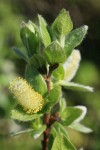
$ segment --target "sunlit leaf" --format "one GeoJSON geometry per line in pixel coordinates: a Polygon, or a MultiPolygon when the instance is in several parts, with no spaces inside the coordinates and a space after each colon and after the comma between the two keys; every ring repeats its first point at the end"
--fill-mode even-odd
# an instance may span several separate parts
{"type": "Polygon", "coordinates": [[[92,87],[79,84],[71,82],[61,81],[60,84],[62,86],[66,89],[75,90],[76,91],[89,92],[93,92],[93,88],[92,87]]]}
{"type": "Polygon", "coordinates": [[[22,107],[18,105],[18,106],[13,109],[12,108],[11,114],[11,118],[13,118],[13,119],[26,122],[29,121],[36,119],[39,115],[40,114],[35,114],[29,115],[24,111],[22,107]]]}
{"type": "Polygon", "coordinates": [[[85,36],[87,32],[88,28],[89,27],[85,25],[72,31],[67,35],[69,36],[66,36],[65,43],[65,49],[67,57],[71,54],[72,50],[81,43],[85,36]]]}
{"type": "Polygon", "coordinates": [[[61,133],[57,133],[59,134],[56,136],[51,150],[76,150],[76,149],[73,145],[69,140],[68,138],[67,140],[67,137],[61,133]]]}
{"type": "Polygon", "coordinates": [[[51,43],[51,39],[47,28],[47,24],[43,17],[40,15],[38,15],[40,27],[40,32],[41,38],[45,47],[46,47],[51,43]]]}
{"type": "Polygon", "coordinates": [[[73,26],[69,13],[70,12],[68,12],[64,9],[62,9],[54,21],[51,28],[58,34],[62,35],[66,35],[67,34],[72,30],[73,26]]]}
{"type": "Polygon", "coordinates": [[[69,81],[74,77],[79,67],[79,64],[81,59],[80,52],[77,50],[73,50],[73,51],[69,57],[63,65],[65,72],[64,80],[69,81]]]}
{"type": "Polygon", "coordinates": [[[59,63],[63,63],[65,61],[66,57],[64,49],[61,47],[57,41],[53,41],[55,42],[52,42],[49,46],[45,48],[44,52],[44,56],[48,63],[52,64],[59,63]]]}
{"type": "Polygon", "coordinates": [[[73,124],[69,125],[69,127],[78,131],[85,133],[91,133],[92,131],[93,130],[79,123],[71,123],[73,124]]]}
{"type": "Polygon", "coordinates": [[[73,123],[74,122],[75,123],[79,122],[85,117],[86,113],[86,107],[82,106],[78,106],[76,107],[68,107],[63,110],[60,114],[61,119],[61,123],[64,125],[68,125],[67,126],[73,123]]]}
{"type": "Polygon", "coordinates": [[[56,67],[58,68],[53,71],[53,76],[56,78],[54,79],[61,80],[64,78],[64,69],[62,65],[60,63],[58,67],[56,67]]]}
{"type": "Polygon", "coordinates": [[[39,138],[41,135],[46,129],[46,125],[42,125],[41,127],[35,130],[33,130],[33,134],[32,132],[34,139],[35,139],[39,138]]]}

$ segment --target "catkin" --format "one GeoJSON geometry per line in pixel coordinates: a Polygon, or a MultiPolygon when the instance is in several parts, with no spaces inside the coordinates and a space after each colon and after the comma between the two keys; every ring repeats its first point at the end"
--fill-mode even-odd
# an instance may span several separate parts
{"type": "Polygon", "coordinates": [[[11,82],[10,83],[10,89],[12,93],[13,93],[15,98],[16,98],[18,102],[28,114],[36,113],[42,109],[44,102],[43,98],[42,97],[38,92],[34,91],[34,90],[27,82],[27,81],[22,78],[19,78],[21,77],[15,79],[11,82]]]}

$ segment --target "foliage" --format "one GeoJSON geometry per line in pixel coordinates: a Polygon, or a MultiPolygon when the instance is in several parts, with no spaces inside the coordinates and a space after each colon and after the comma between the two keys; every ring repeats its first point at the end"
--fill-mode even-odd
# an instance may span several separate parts
{"type": "Polygon", "coordinates": [[[65,131],[65,127],[72,128],[82,132],[87,133],[91,132],[92,130],[84,126],[80,123],[84,118],[86,114],[86,107],[84,106],[69,107],[66,105],[66,101],[63,97],[62,88],[74,90],[79,90],[87,92],[93,92],[93,88],[83,85],[71,82],[71,81],[75,74],[78,68],[81,59],[80,52],[75,49],[83,40],[87,32],[88,26],[83,26],[77,29],[72,30],[73,24],[70,17],[68,12],[63,8],[50,27],[42,16],[38,15],[39,21],[39,26],[34,24],[30,21],[27,23],[23,22],[21,27],[20,34],[23,44],[26,48],[26,52],[20,50],[15,48],[14,49],[17,55],[25,60],[27,64],[26,66],[25,75],[26,80],[20,79],[22,80],[17,79],[12,82],[10,88],[12,92],[16,98],[17,103],[15,108],[13,108],[11,112],[11,116],[13,119],[25,122],[30,122],[30,126],[23,131],[19,131],[18,133],[14,133],[13,135],[21,134],[30,131],[34,138],[39,137],[43,132],[44,136],[42,143],[43,150],[49,149],[54,150],[59,150],[63,149],[70,150],[76,150],[75,146],[71,142],[66,129],[65,131]],[[35,112],[34,107],[38,108],[35,112]],[[43,103],[40,101],[43,100],[43,103]]]}

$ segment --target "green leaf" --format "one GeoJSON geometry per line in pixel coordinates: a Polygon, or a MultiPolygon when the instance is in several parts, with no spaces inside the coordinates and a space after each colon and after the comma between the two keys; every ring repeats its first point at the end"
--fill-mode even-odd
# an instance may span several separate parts
{"type": "Polygon", "coordinates": [[[60,85],[64,87],[66,89],[75,90],[76,91],[89,92],[93,92],[93,88],[92,87],[79,84],[71,82],[67,82],[63,80],[63,81],[60,82],[60,85]]]}
{"type": "Polygon", "coordinates": [[[72,31],[67,35],[69,36],[66,36],[65,43],[65,49],[67,57],[71,54],[72,50],[81,43],[85,36],[87,32],[88,28],[89,27],[85,25],[72,31]]]}
{"type": "Polygon", "coordinates": [[[62,80],[64,77],[64,69],[62,65],[60,63],[58,67],[57,68],[57,70],[56,68],[53,72],[53,77],[55,77],[55,79],[60,80],[62,80]]]}
{"type": "Polygon", "coordinates": [[[47,28],[47,24],[43,17],[40,15],[38,15],[40,27],[40,32],[41,38],[45,47],[46,47],[51,43],[51,39],[47,28]]]}
{"type": "Polygon", "coordinates": [[[76,150],[76,149],[72,144],[67,138],[66,136],[61,133],[58,133],[58,134],[55,139],[51,150],[76,150]]]}
{"type": "Polygon", "coordinates": [[[53,90],[52,88],[48,96],[47,97],[47,98],[50,104],[51,102],[51,105],[53,105],[57,103],[60,99],[62,94],[61,91],[61,87],[59,85],[55,85],[53,88],[53,90]]]}
{"type": "Polygon", "coordinates": [[[53,41],[55,42],[52,42],[49,46],[45,48],[44,52],[44,56],[47,61],[49,64],[62,63],[65,61],[66,57],[64,49],[62,49],[62,48],[57,41],[53,41]]]}
{"type": "Polygon", "coordinates": [[[31,32],[33,31],[31,28],[31,31],[29,25],[25,24],[27,23],[22,22],[22,26],[20,31],[20,35],[23,43],[27,50],[29,57],[34,56],[32,55],[38,52],[39,41],[38,39],[38,35],[35,31],[35,33],[31,32]]]}
{"type": "Polygon", "coordinates": [[[64,80],[69,81],[72,79],[73,79],[73,78],[75,75],[79,67],[79,65],[81,58],[80,52],[77,50],[73,50],[73,51],[66,61],[63,65],[63,66],[65,73],[64,80]]]}
{"type": "Polygon", "coordinates": [[[61,91],[61,87],[57,85],[56,85],[52,88],[54,89],[51,89],[50,93],[49,93],[45,99],[46,99],[45,102],[45,103],[42,110],[39,112],[44,113],[50,112],[51,108],[60,100],[62,94],[61,91]]]}
{"type": "Polygon", "coordinates": [[[26,133],[32,132],[34,129],[26,129],[24,130],[23,130],[15,132],[10,133],[11,136],[15,136],[26,133]]]}
{"type": "Polygon", "coordinates": [[[39,138],[41,135],[46,129],[46,125],[42,125],[42,126],[35,130],[33,130],[33,134],[32,132],[34,139],[35,139],[39,138]]]}
{"type": "Polygon", "coordinates": [[[63,98],[61,98],[59,102],[59,106],[60,108],[59,112],[61,113],[66,107],[66,100],[63,98]]]}
{"type": "Polygon", "coordinates": [[[76,107],[68,107],[63,110],[60,114],[61,119],[61,123],[64,125],[68,125],[67,126],[73,123],[74,122],[75,123],[79,122],[85,117],[86,113],[86,107],[82,106],[78,106],[76,107]]]}
{"type": "Polygon", "coordinates": [[[69,13],[70,12],[68,12],[64,9],[62,9],[57,17],[53,23],[51,27],[58,35],[66,35],[67,34],[72,30],[73,26],[69,13]]]}
{"type": "Polygon", "coordinates": [[[17,49],[19,48],[13,47],[13,51],[22,59],[24,59],[27,63],[28,61],[28,56],[22,52],[20,51],[22,50],[17,49]]]}
{"type": "Polygon", "coordinates": [[[34,54],[30,59],[30,64],[34,67],[38,69],[42,68],[41,69],[41,71],[44,73],[46,73],[46,67],[45,69],[46,63],[46,62],[44,58],[41,54],[34,54]]]}
{"type": "Polygon", "coordinates": [[[65,129],[59,122],[55,122],[52,126],[49,138],[48,149],[51,150],[54,140],[58,133],[63,133],[63,135],[64,135],[68,138],[69,138],[67,133],[65,129]]]}
{"type": "Polygon", "coordinates": [[[35,91],[36,91],[42,95],[43,95],[47,92],[47,88],[46,83],[43,77],[36,69],[31,67],[32,66],[27,65],[26,67],[25,76],[26,80],[28,81],[35,91]]]}
{"type": "Polygon", "coordinates": [[[69,140],[69,138],[68,134],[63,125],[62,126],[59,122],[55,122],[53,125],[53,129],[54,127],[56,131],[56,135],[59,133],[63,133],[63,135],[65,135],[69,140]]]}
{"type": "Polygon", "coordinates": [[[11,112],[11,118],[13,118],[13,119],[26,122],[29,121],[36,119],[39,115],[40,114],[35,114],[29,115],[24,111],[22,107],[18,105],[18,106],[14,108],[11,112]]]}
{"type": "Polygon", "coordinates": [[[69,127],[83,133],[91,133],[92,131],[93,130],[79,123],[72,123],[72,124],[67,127],[69,127]]]}

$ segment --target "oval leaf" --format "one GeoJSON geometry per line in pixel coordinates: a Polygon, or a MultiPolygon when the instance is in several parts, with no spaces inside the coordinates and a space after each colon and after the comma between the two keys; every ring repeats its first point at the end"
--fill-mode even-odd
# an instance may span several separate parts
{"type": "Polygon", "coordinates": [[[62,49],[62,48],[57,41],[53,42],[49,45],[49,46],[45,48],[44,52],[44,56],[47,61],[49,64],[62,63],[65,61],[66,57],[64,49],[62,49]]]}
{"type": "Polygon", "coordinates": [[[58,67],[57,68],[57,70],[56,68],[53,72],[53,77],[55,77],[55,79],[60,80],[62,80],[64,77],[64,69],[62,65],[60,63],[58,67]]]}
{"type": "Polygon", "coordinates": [[[28,65],[27,64],[26,69],[25,76],[27,81],[28,81],[35,91],[36,91],[42,95],[44,95],[47,91],[47,86],[45,81],[42,75],[35,69],[28,65]]]}
{"type": "Polygon", "coordinates": [[[63,80],[63,81],[60,82],[60,85],[64,87],[66,89],[75,90],[76,91],[89,92],[93,92],[93,88],[92,87],[79,84],[71,82],[67,82],[63,80]]]}
{"type": "Polygon", "coordinates": [[[55,139],[51,150],[76,150],[76,149],[73,145],[67,138],[66,136],[60,133],[59,132],[55,139]]]}
{"type": "Polygon", "coordinates": [[[87,32],[88,28],[89,27],[85,25],[81,27],[74,30],[67,35],[69,36],[66,36],[65,43],[65,49],[67,57],[71,54],[72,50],[81,43],[85,36],[87,32]]]}
{"type": "Polygon", "coordinates": [[[40,15],[38,15],[40,27],[40,32],[41,38],[45,47],[46,47],[51,43],[51,39],[49,33],[47,29],[47,24],[43,17],[40,15]]]}
{"type": "Polygon", "coordinates": [[[23,122],[30,121],[35,119],[40,115],[36,114],[28,115],[23,109],[22,107],[18,105],[18,106],[11,111],[11,118],[16,119],[14,120],[25,121],[23,122]]]}
{"type": "Polygon", "coordinates": [[[83,133],[91,133],[92,131],[93,130],[79,123],[72,123],[69,127],[83,133]]]}
{"type": "Polygon", "coordinates": [[[66,35],[67,34],[72,30],[73,26],[69,13],[70,12],[68,12],[64,9],[62,9],[57,17],[53,23],[51,28],[59,35],[66,35]]]}
{"type": "Polygon", "coordinates": [[[29,57],[34,56],[32,55],[38,52],[39,41],[38,40],[38,34],[37,33],[33,33],[31,29],[30,31],[30,27],[28,27],[26,23],[22,22],[22,26],[20,31],[20,35],[23,43],[27,50],[29,57]]]}
{"type": "Polygon", "coordinates": [[[80,107],[68,107],[63,110],[60,115],[61,119],[61,123],[64,125],[69,125],[73,123],[74,122],[79,122],[83,119],[86,114],[86,107],[82,106],[78,106],[80,107]]]}
{"type": "Polygon", "coordinates": [[[64,80],[69,81],[72,79],[73,79],[73,78],[75,75],[79,67],[79,65],[81,58],[80,52],[78,50],[74,50],[63,65],[65,72],[64,80]]]}

